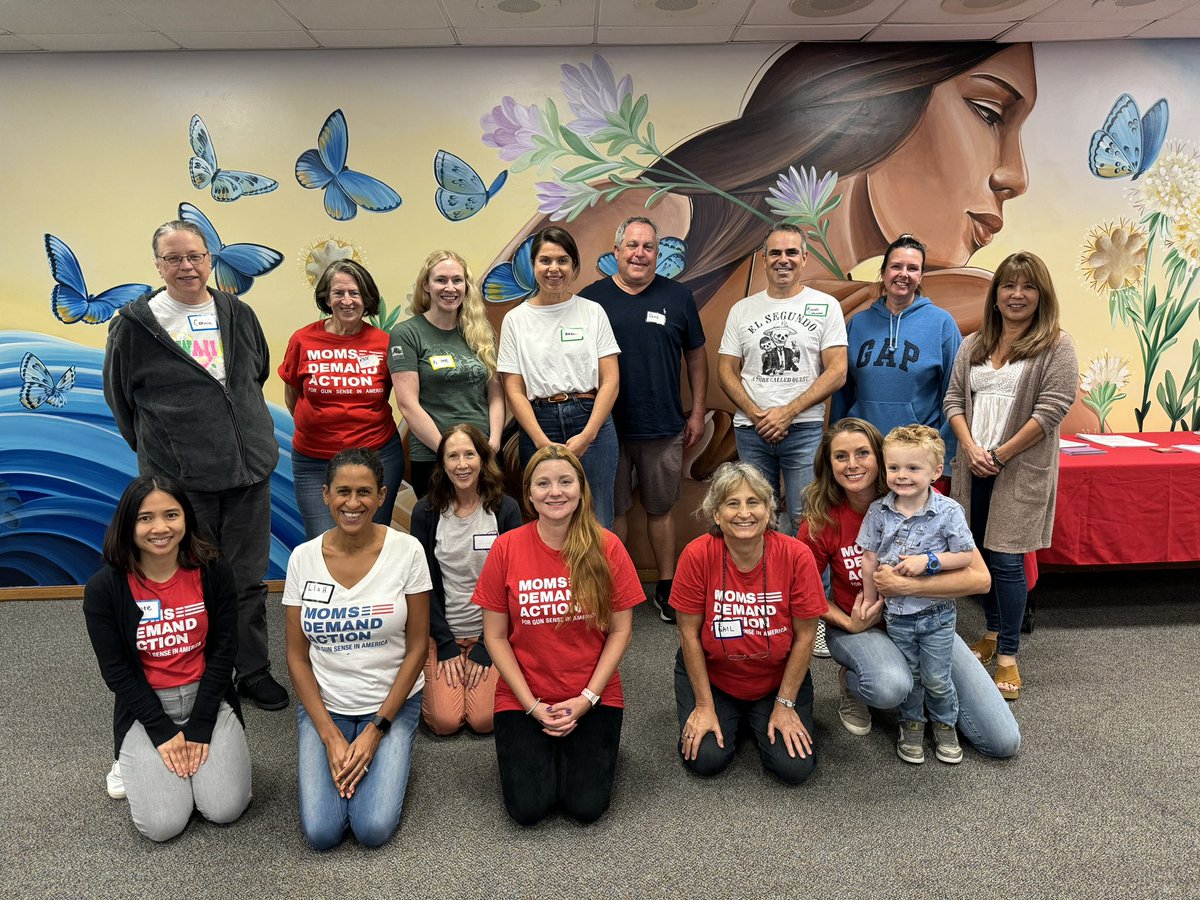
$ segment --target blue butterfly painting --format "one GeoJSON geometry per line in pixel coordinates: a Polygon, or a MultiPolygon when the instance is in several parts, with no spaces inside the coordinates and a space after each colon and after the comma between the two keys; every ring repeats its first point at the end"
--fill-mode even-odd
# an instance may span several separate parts
{"type": "Polygon", "coordinates": [[[435,203],[440,213],[447,219],[453,221],[462,221],[472,216],[483,208],[499,191],[507,181],[508,171],[504,170],[497,175],[490,187],[486,187],[478,174],[468,163],[449,151],[439,150],[434,159],[434,173],[439,186],[435,196],[435,203]]]}
{"type": "MultiPolygon", "coordinates": [[[[675,279],[685,269],[687,246],[682,238],[666,236],[659,239],[658,244],[659,253],[656,265],[656,273],[668,279],[675,279]]],[[[614,252],[609,252],[600,256],[597,262],[597,268],[603,275],[610,276],[615,275],[618,270],[617,261],[614,252]]]]}
{"type": "Polygon", "coordinates": [[[43,362],[31,352],[26,352],[23,357],[20,368],[22,383],[20,390],[20,402],[27,409],[34,410],[46,404],[56,408],[65,407],[66,395],[75,385],[76,367],[71,365],[56,382],[43,362]]]}
{"type": "Polygon", "coordinates": [[[1117,98],[1102,128],[1093,134],[1089,149],[1089,165],[1094,175],[1107,179],[1131,176],[1134,181],[1150,168],[1157,158],[1164,142],[1169,120],[1168,104],[1165,98],[1161,98],[1150,107],[1144,116],[1140,116],[1137,104],[1129,94],[1125,93],[1117,98]]]}
{"type": "Polygon", "coordinates": [[[278,182],[265,176],[242,171],[220,169],[208,131],[200,115],[193,115],[189,130],[190,143],[194,154],[189,160],[189,176],[194,187],[201,190],[206,187],[210,187],[212,198],[220,202],[231,202],[241,197],[268,193],[278,188],[278,182]]]}
{"type": "Polygon", "coordinates": [[[51,290],[51,307],[56,317],[65,324],[83,322],[87,324],[100,324],[109,320],[118,309],[151,290],[151,285],[136,283],[122,284],[95,295],[88,293],[80,265],[73,251],[57,236],[48,233],[43,236],[52,275],[57,285],[51,290]]]}
{"type": "Polygon", "coordinates": [[[531,235],[523,241],[514,253],[511,261],[501,263],[492,269],[485,278],[482,287],[482,293],[487,301],[493,303],[505,303],[526,299],[538,289],[534,280],[531,253],[532,246],[536,235],[531,235]]]}
{"type": "Polygon", "coordinates": [[[309,189],[324,189],[324,205],[326,213],[335,220],[346,221],[355,218],[359,206],[371,212],[388,212],[400,206],[403,200],[398,193],[382,181],[350,169],[346,165],[348,150],[348,129],[343,112],[338,108],[326,120],[319,134],[317,148],[307,150],[296,160],[295,175],[300,185],[309,189]]]}
{"type": "Polygon", "coordinates": [[[248,292],[253,285],[254,279],[275,269],[283,260],[283,254],[271,248],[252,243],[223,244],[214,226],[199,209],[189,203],[180,203],[179,208],[179,219],[195,224],[203,234],[211,256],[216,284],[219,290],[239,295],[248,292]]]}

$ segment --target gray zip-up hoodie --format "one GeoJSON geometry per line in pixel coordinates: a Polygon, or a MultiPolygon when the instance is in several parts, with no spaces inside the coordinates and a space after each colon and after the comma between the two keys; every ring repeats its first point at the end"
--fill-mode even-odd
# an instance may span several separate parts
{"type": "Polygon", "coordinates": [[[122,309],[110,324],[103,369],[104,394],[120,432],[137,455],[141,474],[165,474],[179,479],[188,491],[219,491],[256,484],[271,476],[279,456],[273,425],[261,388],[270,374],[269,348],[254,311],[233,295],[209,289],[215,302],[225,358],[225,387],[172,341],[151,312],[148,293],[122,309]]]}

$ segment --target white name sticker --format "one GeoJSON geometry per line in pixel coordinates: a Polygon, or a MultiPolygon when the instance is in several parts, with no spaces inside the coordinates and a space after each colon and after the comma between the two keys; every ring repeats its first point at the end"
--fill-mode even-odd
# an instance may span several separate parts
{"type": "Polygon", "coordinates": [[[365,373],[376,373],[382,360],[381,354],[374,352],[360,352],[357,358],[357,363],[359,371],[365,373]]]}
{"type": "Polygon", "coordinates": [[[137,604],[142,613],[142,623],[160,621],[162,617],[161,600],[157,599],[137,601],[137,604]]]}
{"type": "Polygon", "coordinates": [[[477,534],[473,535],[473,549],[477,551],[487,551],[491,549],[498,536],[496,533],[486,533],[484,534],[477,534]]]}
{"type": "Polygon", "coordinates": [[[665,326],[667,322],[665,314],[660,312],[651,311],[647,311],[646,316],[646,323],[656,324],[661,326],[665,326]]]}
{"type": "Polygon", "coordinates": [[[325,583],[314,581],[306,581],[301,596],[303,601],[322,603],[329,603],[333,594],[334,585],[330,583],[325,583]]]}
{"type": "Polygon", "coordinates": [[[443,355],[430,356],[430,366],[434,371],[456,367],[456,363],[453,355],[447,354],[443,355]]]}
{"type": "Polygon", "coordinates": [[[189,325],[192,331],[198,331],[215,330],[219,328],[216,313],[210,313],[208,314],[193,314],[188,316],[189,325]]]}
{"type": "Polygon", "coordinates": [[[584,329],[581,327],[560,327],[560,342],[571,342],[582,341],[584,338],[584,329]]]}
{"type": "Polygon", "coordinates": [[[826,318],[828,307],[826,304],[806,304],[804,310],[803,315],[807,317],[826,318]]]}
{"type": "Polygon", "coordinates": [[[717,619],[712,622],[714,635],[718,639],[740,638],[743,634],[743,624],[741,619],[734,618],[732,619],[717,619]]]}

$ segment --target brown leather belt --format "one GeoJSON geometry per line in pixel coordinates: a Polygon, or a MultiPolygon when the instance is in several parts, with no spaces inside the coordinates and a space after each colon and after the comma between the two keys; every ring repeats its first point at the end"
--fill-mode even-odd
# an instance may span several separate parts
{"type": "Polygon", "coordinates": [[[596,396],[596,390],[576,393],[570,392],[560,392],[545,398],[534,399],[532,403],[536,405],[557,404],[569,401],[587,399],[594,399],[596,396]]]}

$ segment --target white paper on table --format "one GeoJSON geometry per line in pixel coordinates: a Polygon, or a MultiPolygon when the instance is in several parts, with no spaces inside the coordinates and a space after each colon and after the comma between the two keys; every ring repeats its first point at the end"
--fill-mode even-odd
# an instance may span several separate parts
{"type": "Polygon", "coordinates": [[[1188,451],[1195,453],[1200,454],[1200,444],[1178,444],[1174,446],[1181,450],[1188,451]]]}
{"type": "Polygon", "coordinates": [[[1081,448],[1090,446],[1087,443],[1075,441],[1060,437],[1060,449],[1071,448],[1081,448]]]}
{"type": "Polygon", "coordinates": [[[1158,445],[1153,442],[1133,438],[1119,434],[1089,434],[1084,436],[1088,441],[1109,447],[1118,448],[1153,447],[1158,445]]]}

